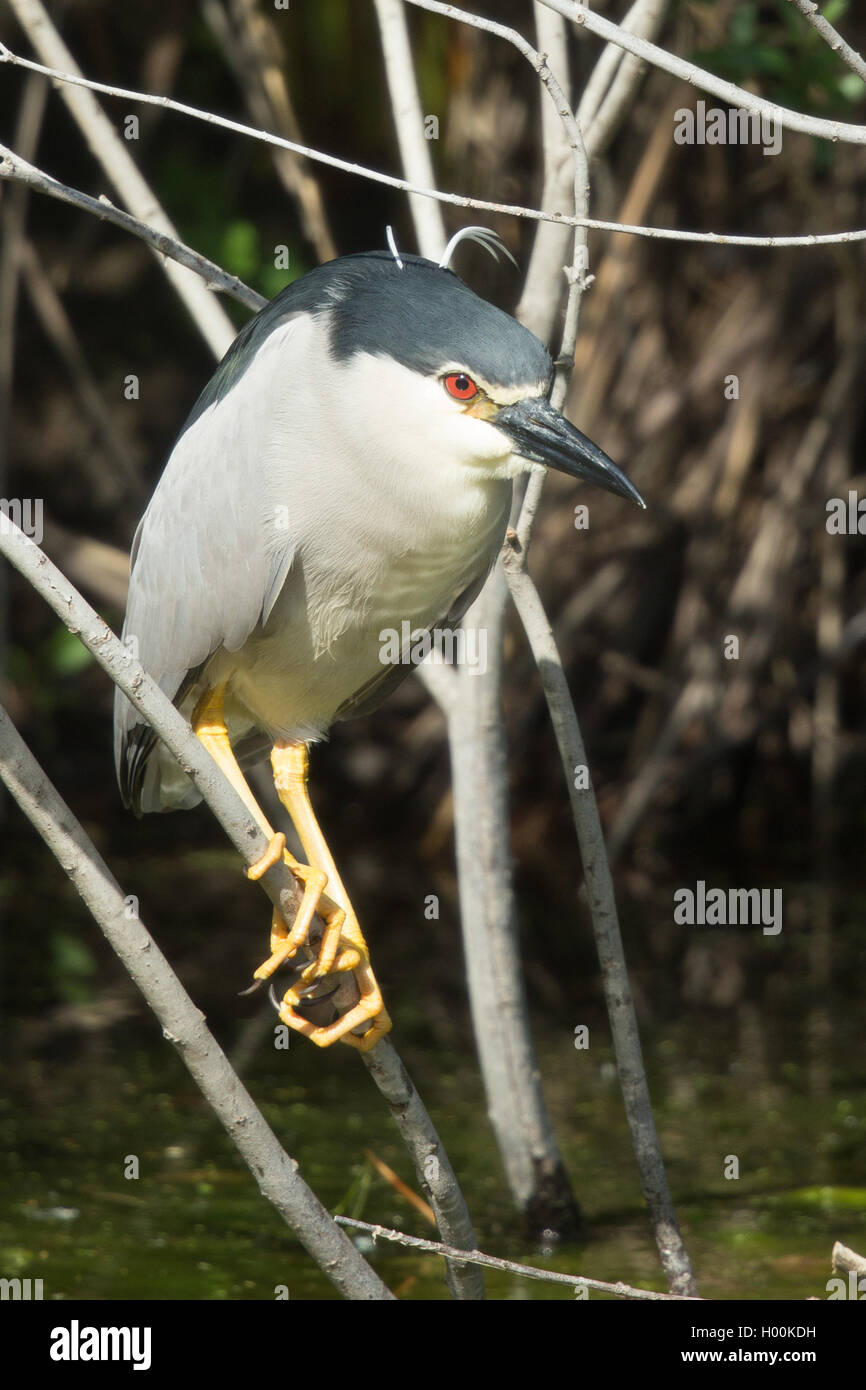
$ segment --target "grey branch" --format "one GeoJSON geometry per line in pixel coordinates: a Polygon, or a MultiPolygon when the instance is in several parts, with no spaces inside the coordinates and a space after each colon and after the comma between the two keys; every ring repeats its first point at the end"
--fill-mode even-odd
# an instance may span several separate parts
{"type": "Polygon", "coordinates": [[[696,1289],[687,1253],[676,1221],[654,1120],[620,933],[612,881],[596,799],[589,778],[585,747],[553,634],[535,586],[524,565],[525,555],[512,531],[504,549],[503,562],[508,583],[540,674],[566,778],[580,850],[621,1086],[644,1195],[648,1205],[660,1257],[672,1292],[692,1295],[696,1289]],[[582,790],[575,787],[577,769],[586,769],[588,786],[582,790]]]}
{"type": "Polygon", "coordinates": [[[446,1270],[448,1283],[455,1297],[465,1300],[482,1300],[485,1296],[484,1280],[478,1269],[460,1258],[460,1251],[474,1249],[476,1238],[462,1193],[444,1148],[410,1078],[393,1047],[380,1044],[362,1056],[369,1071],[386,1101],[412,1159],[421,1184],[429,1197],[440,1233],[451,1233],[446,1270]]]}
{"type": "MultiPolygon", "coordinates": [[[[460,906],[473,1026],[483,1075],[489,1115],[515,1202],[529,1219],[570,1228],[576,1224],[577,1211],[545,1104],[531,1037],[515,926],[516,914],[510,868],[507,751],[502,705],[504,620],[508,592],[498,566],[463,622],[488,632],[488,669],[484,674],[453,671],[445,702],[451,759],[460,906]]],[[[490,33],[515,47],[540,77],[547,197],[550,193],[553,162],[564,161],[566,197],[574,188],[578,212],[586,212],[586,164],[581,136],[568,99],[547,55],[535,50],[518,31],[433,0],[409,0],[414,5],[490,33]]],[[[587,235],[584,229],[539,224],[533,256],[536,268],[532,297],[536,318],[553,320],[561,298],[563,265],[568,240],[575,242],[574,264],[587,235]],[[560,242],[559,254],[551,258],[551,239],[560,242]],[[547,252],[540,263],[537,243],[541,240],[547,252]]],[[[544,11],[548,37],[564,39],[564,24],[544,11]]],[[[564,42],[552,50],[557,65],[567,80],[564,42]]],[[[404,172],[417,179],[420,168],[404,163],[404,172]]],[[[570,303],[580,291],[576,279],[570,283],[570,303]]]]}
{"type": "MultiPolygon", "coordinates": [[[[74,59],[39,0],[10,0],[11,7],[34,47],[47,64],[63,67],[71,80],[60,89],[62,97],[86,139],[90,149],[124,202],[131,211],[161,231],[176,238],[176,231],[130,155],[123,141],[82,78],[74,59]]],[[[198,277],[173,263],[164,268],[197,327],[216,356],[221,358],[235,335],[235,330],[224,309],[198,277]]],[[[6,62],[8,51],[4,47],[0,56],[6,62]]],[[[28,65],[39,71],[38,65],[28,65]]]]}
{"type": "MultiPolygon", "coordinates": [[[[621,62],[617,66],[610,84],[587,127],[586,142],[589,159],[597,158],[606,151],[623,116],[629,107],[639,81],[647,65],[632,54],[623,55],[620,49],[621,62]]],[[[658,34],[669,7],[669,0],[637,0],[622,25],[640,37],[651,40],[658,34]]],[[[613,45],[608,45],[604,53],[609,52],[613,45]]]]}
{"type": "Polygon", "coordinates": [[[788,0],[802,14],[811,27],[817,31],[829,46],[857,75],[862,81],[866,82],[866,62],[860,54],[852,48],[821,14],[814,0],[788,0]]]}
{"type": "Polygon", "coordinates": [[[814,117],[769,102],[674,55],[596,14],[577,0],[539,0],[544,4],[607,42],[615,44],[637,57],[726,102],[731,106],[744,108],[796,132],[827,139],[834,143],[841,141],[858,144],[866,143],[866,126],[857,125],[814,117]]]}
{"type": "MultiPolygon", "coordinates": [[[[374,0],[379,27],[393,118],[404,172],[412,182],[432,188],[435,183],[431,154],[431,142],[425,138],[422,113],[410,47],[403,0],[374,0]]],[[[446,246],[446,235],[440,208],[437,202],[412,193],[409,199],[419,253],[429,259],[438,262],[446,246]]]]}
{"type": "MultiPolygon", "coordinates": [[[[563,1284],[578,1290],[584,1289],[609,1294],[625,1299],[655,1301],[703,1301],[690,1295],[664,1293],[634,1287],[621,1282],[611,1283],[577,1275],[571,1275],[543,1269],[488,1255],[475,1249],[466,1259],[470,1262],[489,1268],[545,1282],[563,1284]]],[[[344,1216],[338,1216],[334,1219],[341,1225],[367,1232],[373,1240],[382,1239],[392,1241],[410,1248],[451,1257],[461,1253],[446,1245],[414,1236],[403,1232],[344,1216]]]]}
{"type": "MultiPolygon", "coordinates": [[[[0,42],[0,61],[38,72],[56,81],[86,88],[126,100],[158,106],[299,154],[350,174],[459,207],[598,230],[620,232],[647,238],[700,243],[775,248],[822,245],[866,240],[866,229],[807,236],[759,237],[640,226],[574,216],[474,198],[417,185],[400,178],[353,163],[244,124],[164,97],[92,81],[70,72],[64,72],[17,55],[0,42]]],[[[721,84],[732,102],[763,114],[795,129],[834,140],[844,139],[854,143],[866,143],[866,127],[821,121],[774,106],[730,84],[722,83],[679,59],[670,59],[695,76],[685,78],[712,92],[721,84]]],[[[670,71],[666,63],[657,61],[653,55],[670,56],[648,43],[635,51],[641,56],[670,71]]],[[[621,43],[618,26],[609,25],[604,36],[621,43]]],[[[554,0],[539,0],[548,5],[554,0]]],[[[684,75],[678,66],[676,75],[684,75]]]]}
{"type": "Polygon", "coordinates": [[[162,256],[168,257],[196,273],[210,288],[221,290],[256,311],[264,305],[265,299],[238,279],[172,236],[153,227],[115,206],[104,196],[98,199],[59,181],[0,143],[0,179],[20,183],[78,209],[117,226],[146,243],[162,256]]]}
{"type": "MultiPolygon", "coordinates": [[[[625,55],[624,50],[614,44],[607,44],[603,50],[585,84],[577,110],[577,115],[583,129],[588,131],[621,67],[625,55]]],[[[649,0],[636,0],[621,21],[621,28],[630,32],[639,32],[645,37],[641,23],[641,18],[649,0]]],[[[535,0],[536,5],[547,9],[542,0],[535,0]]]]}
{"type": "Polygon", "coordinates": [[[232,1068],[204,1020],[142,922],[130,909],[120,886],[15,729],[5,709],[0,706],[0,778],[66,872],[111,945],[144,996],[195,1081],[251,1171],[264,1197],[270,1201],[329,1279],[346,1298],[361,1300],[390,1300],[394,1297],[335,1222],[300,1175],[298,1164],[284,1150],[232,1068]]]}
{"type": "MultiPolygon", "coordinates": [[[[552,336],[562,298],[563,284],[559,277],[559,268],[565,265],[569,244],[574,238],[569,228],[551,223],[541,223],[536,232],[516,316],[544,342],[549,342],[552,336]],[[556,267],[554,283],[551,287],[551,267],[556,267]]],[[[540,111],[544,178],[541,199],[542,207],[547,210],[568,206],[574,195],[574,171],[570,135],[554,105],[541,93],[540,111]]],[[[564,20],[535,1],[533,8],[537,43],[540,51],[546,52],[549,69],[558,75],[559,85],[570,90],[567,45],[567,27],[564,20]]]]}
{"type": "MultiPolygon", "coordinates": [[[[70,631],[77,635],[118,687],[149,722],[192,780],[248,866],[263,855],[268,842],[232,787],[185,720],[121,642],[41,550],[7,517],[0,529],[0,551],[36,589],[70,631]]],[[[475,1238],[469,1215],[437,1133],[400,1060],[388,1039],[382,1039],[374,1050],[362,1057],[393,1110],[393,1095],[402,1093],[401,1131],[406,1138],[409,1115],[416,1126],[410,1147],[413,1158],[435,1152],[440,1156],[436,1183],[431,1184],[422,1163],[417,1169],[418,1181],[427,1189],[442,1232],[457,1247],[474,1248],[475,1238]]],[[[275,863],[258,882],[286,920],[293,921],[302,900],[300,888],[284,862],[275,863]]],[[[455,1267],[452,1274],[453,1287],[462,1298],[477,1298],[477,1274],[455,1267]]]]}
{"type": "Polygon", "coordinates": [[[836,1241],[833,1247],[832,1254],[832,1267],[834,1273],[845,1272],[853,1272],[859,1276],[866,1275],[866,1257],[836,1241]]]}

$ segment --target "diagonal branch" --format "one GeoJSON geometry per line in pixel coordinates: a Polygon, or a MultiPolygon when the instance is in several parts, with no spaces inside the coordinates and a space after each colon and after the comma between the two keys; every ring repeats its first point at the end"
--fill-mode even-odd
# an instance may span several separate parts
{"type": "MultiPolygon", "coordinates": [[[[630,54],[623,55],[620,49],[621,62],[617,66],[610,84],[597,108],[593,110],[586,137],[588,155],[591,159],[601,157],[611,142],[621,119],[631,103],[637,85],[646,68],[646,63],[630,54]]],[[[637,0],[622,25],[640,37],[652,40],[658,33],[669,9],[669,0],[637,0]]],[[[608,44],[599,62],[598,67],[608,52],[616,47],[608,44]]]]}
{"type": "MultiPolygon", "coordinates": [[[[563,285],[557,268],[564,267],[572,235],[568,227],[550,223],[541,223],[536,231],[519,302],[515,316],[545,343],[550,343],[561,302],[563,285]]],[[[541,93],[540,109],[543,171],[541,208],[549,210],[573,204],[575,173],[569,134],[555,106],[541,93]]],[[[537,46],[545,54],[551,70],[557,73],[571,105],[566,25],[562,18],[534,1],[533,8],[537,46]]]]}
{"type": "Polygon", "coordinates": [[[361,1300],[393,1300],[393,1296],[301,1177],[297,1162],[286,1153],[238,1077],[143,922],[130,913],[121,887],[16,730],[4,708],[0,707],[0,778],[70,878],[111,945],[160,1022],[165,1037],[175,1045],[181,1059],[254,1176],[262,1195],[272,1204],[328,1278],[346,1298],[361,1300]]]}
{"type": "MultiPolygon", "coordinates": [[[[540,221],[546,221],[604,231],[622,232],[647,238],[699,243],[772,248],[811,246],[866,240],[866,229],[806,236],[747,236],[630,225],[480,199],[430,188],[342,159],[230,119],[161,96],[112,86],[55,69],[14,54],[0,41],[0,61],[40,73],[57,82],[81,86],[130,101],[157,106],[257,140],[304,155],[311,160],[407,193],[418,194],[450,205],[540,221]]],[[[729,84],[723,84],[731,101],[792,128],[825,138],[866,144],[866,128],[804,117],[771,104],[729,84]],[[782,118],[795,117],[797,124],[782,118]]],[[[719,84],[699,69],[684,63],[690,81],[713,92],[719,84]]],[[[648,44],[638,49],[639,56],[654,62],[654,54],[668,55],[648,44]]],[[[619,42],[617,26],[610,26],[617,36],[610,41],[619,42]]],[[[538,0],[551,6],[554,0],[538,0]]]]}
{"type": "Polygon", "coordinates": [[[143,221],[116,207],[105,197],[95,198],[57,180],[0,143],[0,179],[22,184],[119,227],[151,246],[158,253],[175,261],[193,271],[212,289],[219,289],[255,311],[264,306],[266,300],[240,280],[169,234],[155,229],[143,221]]]}
{"type": "Polygon", "coordinates": [[[594,35],[618,46],[637,57],[719,98],[734,107],[741,107],[793,131],[826,139],[832,142],[866,143],[866,127],[807,115],[773,103],[710,73],[650,42],[599,16],[577,0],[539,0],[544,4],[594,35]]]}
{"type": "MultiPolygon", "coordinates": [[[[472,1261],[485,1267],[540,1281],[569,1286],[576,1292],[590,1290],[623,1299],[674,1302],[701,1300],[692,1295],[671,1294],[634,1287],[621,1282],[613,1283],[536,1267],[474,1251],[470,1257],[472,1261]]],[[[408,1248],[448,1256],[456,1253],[441,1243],[412,1236],[404,1232],[387,1228],[357,1219],[340,1215],[335,1218],[339,1225],[369,1233],[373,1240],[382,1239],[392,1241],[408,1248]]],[[[848,1258],[861,1262],[862,1272],[866,1273],[866,1260],[837,1243],[833,1252],[834,1263],[842,1267],[842,1261],[848,1258]]]]}
{"type": "Polygon", "coordinates": [[[788,0],[803,16],[809,25],[817,31],[829,46],[857,75],[862,81],[866,82],[866,62],[858,52],[850,46],[820,12],[814,0],[788,0]]]}
{"type": "MultiPolygon", "coordinates": [[[[268,846],[265,835],[250,816],[243,802],[179,712],[129,651],[33,541],[6,516],[0,531],[0,551],[40,594],[72,633],[78,636],[106,672],[163,740],[184,772],[188,774],[248,866],[260,859],[268,846]]],[[[416,1174],[436,1213],[439,1228],[452,1244],[471,1250],[477,1244],[467,1208],[438,1135],[396,1051],[386,1037],[362,1058],[387,1102],[416,1163],[416,1174]],[[431,1155],[437,1156],[435,1166],[424,1161],[431,1155]]],[[[258,881],[286,920],[294,920],[302,899],[300,888],[284,862],[278,861],[258,881]]],[[[448,1270],[454,1292],[461,1298],[480,1298],[478,1272],[453,1265],[448,1270]]]]}
{"type": "Polygon", "coordinates": [[[510,533],[504,549],[503,564],[513,599],[526,633],[543,685],[564,770],[580,849],[621,1087],[644,1195],[649,1209],[659,1255],[672,1292],[691,1295],[697,1292],[687,1252],[678,1226],[665,1171],[653,1115],[621,938],[612,880],[596,798],[591,783],[580,791],[576,786],[578,768],[589,771],[585,747],[557,648],[543,605],[525,565],[525,555],[514,532],[510,533]]]}
{"type": "MultiPolygon", "coordinates": [[[[177,237],[175,229],[128,152],[123,141],[82,78],[74,59],[39,0],[10,0],[10,5],[34,47],[47,64],[64,67],[72,80],[61,88],[61,95],[86,139],[91,150],[122,199],[132,212],[171,237],[177,237]]],[[[222,357],[235,335],[235,330],[224,309],[201,280],[175,264],[169,263],[164,269],[197,326],[216,357],[222,357]]],[[[0,56],[6,62],[8,50],[4,46],[0,56]]],[[[51,71],[30,64],[33,70],[51,71]]]]}
{"type": "MultiPolygon", "coordinates": [[[[296,138],[300,131],[286,76],[285,59],[279,33],[258,0],[229,0],[228,10],[221,0],[202,0],[202,12],[242,90],[251,116],[262,125],[270,125],[296,138]]],[[[274,168],[283,186],[297,205],[303,234],[312,245],[320,263],[337,257],[337,248],[330,230],[320,186],[302,157],[275,147],[272,152],[274,168]]]]}

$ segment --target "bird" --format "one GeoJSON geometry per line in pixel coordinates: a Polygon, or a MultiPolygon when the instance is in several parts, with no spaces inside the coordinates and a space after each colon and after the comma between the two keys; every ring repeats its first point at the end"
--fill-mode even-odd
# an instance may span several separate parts
{"type": "MultiPolygon", "coordinates": [[[[361,928],[310,802],[308,750],[338,721],[372,712],[412,670],[411,659],[383,660],[382,632],[425,633],[458,623],[485,583],[505,537],[515,478],[542,464],[646,506],[627,476],[549,402],[555,366],[544,344],[516,319],[475,293],[449,266],[456,245],[466,236],[495,251],[499,240],[485,228],[464,228],[452,238],[440,263],[397,250],[389,228],[389,249],[349,254],[317,266],[288,285],[243,326],[190,412],[134,536],[123,640],[192,726],[267,837],[268,852],[246,872],[255,879],[282,857],[302,887],[302,903],[291,927],[274,911],[268,956],[253,976],[263,982],[287,961],[301,974],[277,1004],[282,1021],[323,1048],[340,1039],[366,1053],[392,1027],[361,928]],[[294,859],[258,804],[243,774],[269,751],[276,790],[297,831],[308,864],[294,859]],[[359,1001],[330,1023],[315,1023],[303,1007],[327,978],[352,972],[359,1001]],[[308,938],[316,912],[325,928],[315,949],[308,938]]],[[[201,799],[193,783],[119,690],[115,696],[115,761],[122,801],[137,814],[188,809],[201,799]]]]}

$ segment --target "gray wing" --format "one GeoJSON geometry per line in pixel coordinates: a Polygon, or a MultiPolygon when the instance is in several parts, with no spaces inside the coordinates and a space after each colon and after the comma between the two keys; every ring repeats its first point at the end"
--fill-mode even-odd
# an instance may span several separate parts
{"type": "MultiPolygon", "coordinates": [[[[232,373],[232,350],[199,402],[172,453],[134,538],[129,596],[123,634],[126,643],[170,699],[179,704],[207,660],[221,647],[236,652],[259,623],[267,618],[291,566],[296,543],[285,507],[278,508],[265,464],[278,442],[277,404],[286,394],[285,373],[274,366],[302,317],[294,314],[276,327],[250,363],[232,373]],[[242,378],[244,391],[232,389],[242,378]]],[[[142,781],[157,739],[119,690],[115,698],[115,759],[123,803],[140,811],[142,781]]]]}

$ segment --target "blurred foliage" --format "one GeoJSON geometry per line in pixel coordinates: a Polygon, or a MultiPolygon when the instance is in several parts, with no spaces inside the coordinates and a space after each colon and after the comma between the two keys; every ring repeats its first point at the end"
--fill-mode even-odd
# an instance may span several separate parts
{"type": "MultiPolygon", "coordinates": [[[[724,43],[710,48],[697,48],[691,56],[696,63],[744,88],[759,84],[760,95],[786,107],[830,118],[857,119],[851,108],[864,100],[866,84],[844,64],[821,37],[786,0],[769,5],[758,0],[743,0],[731,14],[724,43]]],[[[836,27],[850,9],[846,0],[833,0],[821,6],[821,14],[836,27]]],[[[700,6],[712,7],[718,0],[694,0],[700,6]]]]}

